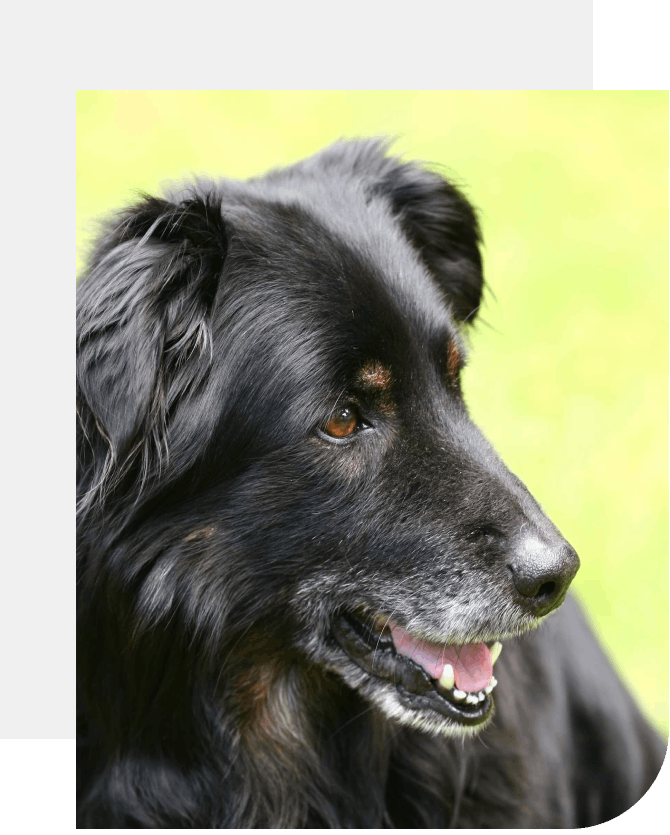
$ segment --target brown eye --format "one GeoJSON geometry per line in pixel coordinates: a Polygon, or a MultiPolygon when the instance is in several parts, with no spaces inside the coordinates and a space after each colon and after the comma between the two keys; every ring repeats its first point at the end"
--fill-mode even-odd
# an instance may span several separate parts
{"type": "Polygon", "coordinates": [[[356,430],[359,422],[359,418],[357,413],[353,407],[345,406],[337,410],[323,430],[329,435],[336,438],[343,438],[349,436],[356,430]]]}

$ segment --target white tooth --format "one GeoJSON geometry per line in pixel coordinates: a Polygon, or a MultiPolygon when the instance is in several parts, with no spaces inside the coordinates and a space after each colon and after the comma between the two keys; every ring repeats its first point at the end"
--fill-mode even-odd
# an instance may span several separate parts
{"type": "Polygon", "coordinates": [[[440,687],[446,690],[451,690],[454,686],[454,671],[452,665],[446,664],[443,671],[438,683],[440,687]]]}
{"type": "Polygon", "coordinates": [[[460,701],[466,699],[467,694],[463,691],[456,689],[455,688],[452,694],[452,695],[455,700],[460,701]]]}
{"type": "Polygon", "coordinates": [[[491,648],[491,652],[492,664],[495,664],[497,660],[500,655],[502,648],[502,642],[496,641],[491,648]]]}
{"type": "Polygon", "coordinates": [[[483,692],[479,692],[478,696],[478,700],[481,702],[482,701],[486,698],[486,694],[483,692]]]}
{"type": "Polygon", "coordinates": [[[497,684],[498,683],[495,677],[492,677],[490,682],[484,690],[485,693],[488,694],[492,691],[497,684]]]}
{"type": "Polygon", "coordinates": [[[466,697],[466,702],[470,704],[476,705],[479,701],[477,697],[469,693],[466,697]]]}

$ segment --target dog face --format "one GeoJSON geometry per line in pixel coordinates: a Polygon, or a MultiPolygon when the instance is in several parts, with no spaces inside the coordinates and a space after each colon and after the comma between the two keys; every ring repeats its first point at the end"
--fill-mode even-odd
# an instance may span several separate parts
{"type": "Polygon", "coordinates": [[[459,375],[468,355],[463,330],[478,311],[483,284],[475,213],[458,191],[435,174],[388,157],[384,146],[373,142],[340,144],[297,166],[248,183],[202,183],[160,201],[148,198],[113,222],[93,255],[79,298],[79,384],[84,527],[98,536],[104,518],[109,557],[98,558],[133,591],[128,624],[136,631],[156,631],[175,618],[201,643],[203,657],[214,671],[233,658],[267,693],[292,663],[340,678],[390,719],[444,735],[474,733],[490,722],[494,708],[492,665],[500,640],[533,627],[560,604],[578,567],[577,556],[468,417],[459,375]]]}

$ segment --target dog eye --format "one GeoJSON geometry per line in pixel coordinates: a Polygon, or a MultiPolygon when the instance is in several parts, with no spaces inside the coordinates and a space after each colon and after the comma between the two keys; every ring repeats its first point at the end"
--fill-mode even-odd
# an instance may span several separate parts
{"type": "Polygon", "coordinates": [[[343,438],[352,435],[360,424],[360,418],[358,413],[354,406],[348,405],[338,409],[331,418],[324,428],[324,432],[328,435],[335,438],[343,438]]]}

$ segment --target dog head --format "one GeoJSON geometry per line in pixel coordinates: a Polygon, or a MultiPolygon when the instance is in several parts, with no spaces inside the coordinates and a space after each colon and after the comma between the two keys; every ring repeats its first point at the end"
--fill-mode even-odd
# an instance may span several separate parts
{"type": "Polygon", "coordinates": [[[483,286],[477,219],[471,206],[454,186],[426,168],[390,157],[381,142],[341,143],[295,166],[246,183],[201,181],[158,200],[148,196],[113,220],[96,248],[79,292],[78,378],[82,531],[92,576],[132,590],[124,629],[157,632],[179,622],[213,667],[232,657],[253,666],[258,681],[292,662],[335,674],[385,714],[401,723],[448,735],[476,732],[493,716],[492,665],[500,640],[533,627],[560,604],[578,567],[577,556],[469,418],[459,380],[468,353],[463,329],[477,316],[483,286]]]}

